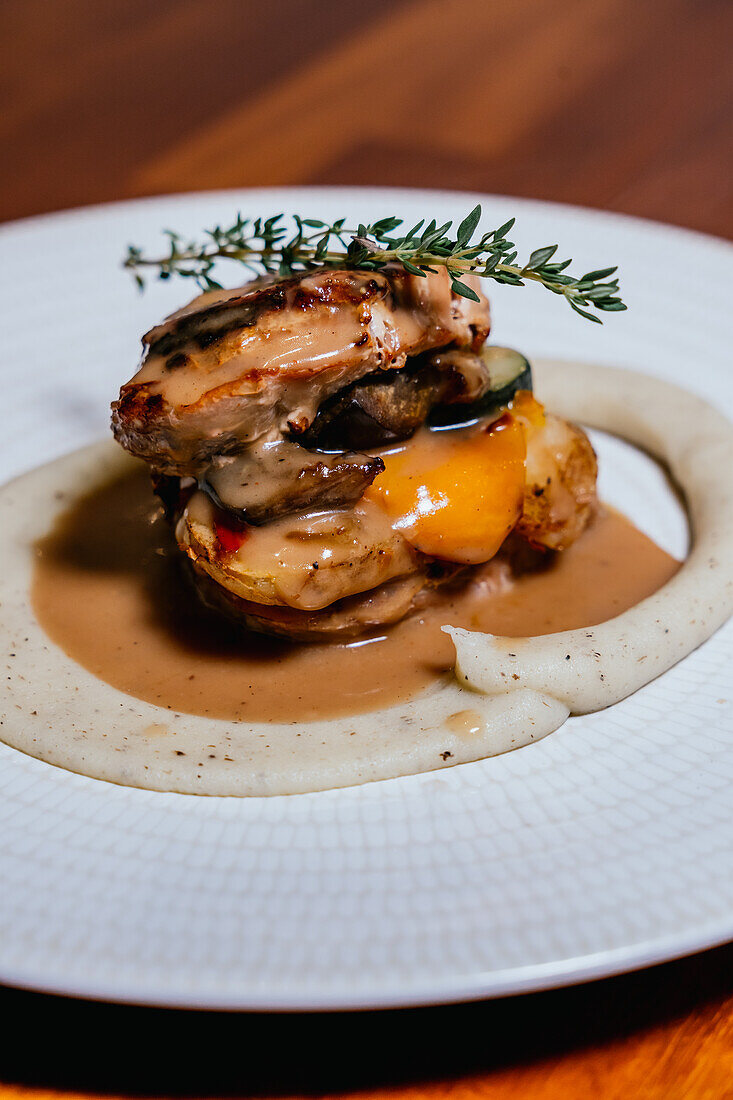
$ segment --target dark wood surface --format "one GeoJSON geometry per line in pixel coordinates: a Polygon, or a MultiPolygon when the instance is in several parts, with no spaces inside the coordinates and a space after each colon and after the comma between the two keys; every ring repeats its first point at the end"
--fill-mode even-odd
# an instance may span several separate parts
{"type": "Polygon", "coordinates": [[[568,989],[472,1004],[385,1012],[308,1015],[224,1014],[161,1010],[89,1003],[9,990],[0,993],[0,1008],[4,1010],[0,1065],[0,1100],[117,1096],[182,1097],[345,1097],[356,1093],[361,1100],[501,1100],[725,1100],[733,1095],[733,1018],[730,994],[733,945],[641,972],[568,989]]]}
{"type": "Polygon", "coordinates": [[[0,138],[5,166],[0,183],[0,220],[68,206],[156,192],[268,184],[389,184],[483,190],[573,202],[666,220],[721,235],[733,233],[732,8],[729,0],[331,0],[47,0],[0,0],[2,41],[0,138]]]}
{"type": "MultiPolygon", "coordinates": [[[[722,235],[733,234],[732,0],[262,0],[0,0],[0,148],[0,219],[149,193],[264,184],[389,184],[502,192],[576,203],[651,217],[722,235]]],[[[376,1014],[291,1017],[182,1013],[89,1004],[10,990],[0,992],[5,1021],[0,1044],[0,1098],[84,1095],[340,1095],[479,1098],[719,1098],[733,1096],[733,949],[728,946],[651,970],[572,989],[474,1005],[376,1014]]]]}

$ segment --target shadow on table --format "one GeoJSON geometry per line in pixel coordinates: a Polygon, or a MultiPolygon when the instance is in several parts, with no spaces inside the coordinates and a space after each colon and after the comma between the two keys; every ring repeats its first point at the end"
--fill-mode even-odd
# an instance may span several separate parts
{"type": "Polygon", "coordinates": [[[363,1013],[295,1014],[218,1013],[145,1008],[79,1001],[0,987],[0,1006],[5,1022],[0,1050],[0,1082],[27,1086],[145,1096],[319,1094],[453,1079],[531,1063],[615,1041],[712,1006],[733,991],[733,944],[633,974],[561,990],[469,1004],[363,1013]]]}

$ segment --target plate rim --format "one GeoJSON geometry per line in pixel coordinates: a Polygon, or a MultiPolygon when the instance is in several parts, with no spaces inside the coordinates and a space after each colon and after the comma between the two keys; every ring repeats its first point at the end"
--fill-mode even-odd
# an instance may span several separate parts
{"type": "Polygon", "coordinates": [[[275,995],[195,994],[170,990],[156,994],[145,994],[135,989],[132,983],[118,986],[108,982],[81,981],[71,983],[60,978],[49,981],[22,970],[6,971],[0,975],[2,984],[15,989],[101,1002],[164,1008],[231,1012],[312,1013],[350,1012],[438,1006],[537,993],[584,984],[658,966],[733,942],[733,913],[728,920],[713,921],[700,927],[699,934],[686,936],[671,934],[618,948],[569,957],[558,961],[490,971],[440,982],[383,987],[381,993],[353,994],[347,990],[323,989],[297,994],[279,993],[275,995]]]}
{"type": "Polygon", "coordinates": [[[129,208],[173,201],[180,202],[259,194],[311,193],[317,195],[369,193],[391,195],[396,197],[435,196],[445,200],[465,199],[474,203],[507,201],[526,207],[541,208],[580,213],[585,216],[605,220],[623,221],[631,227],[635,225],[667,234],[672,232],[711,246],[721,247],[733,256],[733,239],[673,223],[593,206],[498,192],[396,186],[338,185],[295,185],[255,186],[168,192],[78,205],[24,216],[0,222],[0,234],[16,228],[28,227],[51,220],[59,221],[104,212],[114,213],[129,208]]]}

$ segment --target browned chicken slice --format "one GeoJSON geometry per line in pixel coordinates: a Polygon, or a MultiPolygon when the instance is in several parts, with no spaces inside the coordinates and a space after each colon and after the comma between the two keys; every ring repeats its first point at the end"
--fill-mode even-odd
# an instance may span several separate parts
{"type": "Polygon", "coordinates": [[[409,358],[437,348],[481,348],[490,329],[489,306],[476,284],[479,303],[454,295],[445,269],[421,279],[398,268],[388,273],[322,269],[268,285],[259,284],[215,296],[206,295],[144,336],[145,358],[136,376],[124,386],[113,408],[113,431],[123,447],[151,463],[159,472],[181,476],[194,475],[216,455],[233,454],[260,437],[306,431],[324,399],[376,370],[394,370],[403,367],[409,358]]]}
{"type": "MultiPolygon", "coordinates": [[[[505,570],[538,550],[563,550],[581,534],[595,510],[596,459],[585,433],[545,412],[510,372],[509,382],[483,347],[490,327],[487,299],[472,302],[453,293],[446,270],[420,278],[398,269],[376,272],[322,269],[284,280],[265,280],[237,290],[207,293],[146,334],[143,364],[113,406],[113,429],[122,446],[150,463],[155,486],[206,601],[230,612],[251,628],[297,638],[353,635],[400,618],[428,599],[438,583],[470,575],[466,561],[482,563],[494,554],[506,531],[513,530],[501,553],[505,570]],[[411,529],[410,499],[393,514],[372,482],[388,474],[388,458],[402,440],[414,456],[429,443],[427,488],[440,450],[426,424],[458,424],[462,404],[467,433],[484,431],[503,407],[521,422],[510,499],[513,528],[501,526],[497,540],[478,543],[479,557],[467,557],[461,539],[424,545],[411,529]],[[522,458],[526,441],[525,485],[522,497],[522,458]]],[[[529,382],[529,366],[516,352],[516,358],[529,382]]]]}

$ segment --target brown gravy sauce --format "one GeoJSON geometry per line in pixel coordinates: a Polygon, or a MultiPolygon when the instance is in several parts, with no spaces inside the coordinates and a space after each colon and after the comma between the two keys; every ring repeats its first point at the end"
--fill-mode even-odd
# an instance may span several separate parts
{"type": "MultiPolygon", "coordinates": [[[[61,515],[50,534],[38,544],[32,594],[35,615],[50,638],[83,667],[121,691],[172,711],[246,722],[296,722],[374,710],[409,698],[451,672],[454,646],[439,627],[446,623],[508,636],[534,635],[593,625],[617,615],[664,585],[680,565],[618,513],[604,509],[579,541],[543,569],[500,583],[501,565],[487,567],[487,583],[466,585],[459,591],[440,593],[429,609],[389,629],[384,637],[348,645],[295,645],[243,632],[202,608],[178,566],[179,554],[151,497],[148,475],[143,470],[117,479],[82,498],[61,515]]],[[[469,731],[472,714],[460,713],[454,720],[469,731]]]]}

